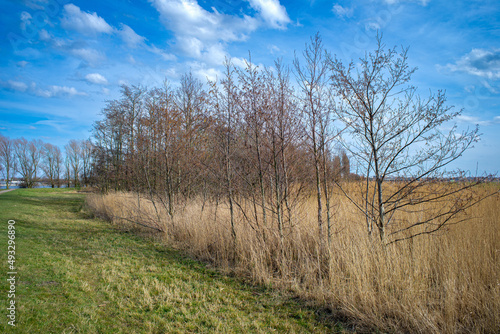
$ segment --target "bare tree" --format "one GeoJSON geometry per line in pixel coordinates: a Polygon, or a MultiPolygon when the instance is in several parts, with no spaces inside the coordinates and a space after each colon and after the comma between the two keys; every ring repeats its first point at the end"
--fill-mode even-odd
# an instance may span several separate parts
{"type": "Polygon", "coordinates": [[[459,182],[451,184],[445,180],[458,175],[444,172],[443,168],[461,156],[478,138],[478,129],[458,133],[454,126],[448,133],[444,133],[443,125],[458,116],[461,112],[452,112],[451,108],[446,106],[444,93],[431,94],[426,100],[418,96],[417,88],[408,84],[415,69],[408,66],[407,50],[386,49],[379,36],[376,50],[365,55],[357,65],[353,61],[346,66],[336,57],[330,59],[332,85],[341,102],[341,106],[338,110],[338,117],[351,129],[343,139],[343,144],[364,172],[366,182],[362,189],[362,196],[357,196],[342,188],[347,197],[366,215],[368,234],[375,227],[382,242],[387,243],[437,231],[466,208],[474,203],[463,190],[472,187],[476,182],[459,182]],[[415,221],[398,220],[398,211],[419,212],[415,221]],[[434,208],[427,204],[432,202],[439,203],[434,208]]]}
{"type": "Polygon", "coordinates": [[[271,181],[270,188],[273,195],[270,199],[272,211],[277,220],[278,232],[280,239],[281,256],[284,256],[285,223],[291,229],[293,210],[295,199],[299,196],[303,189],[300,185],[303,180],[296,179],[297,166],[300,162],[294,159],[294,147],[298,146],[303,133],[299,111],[290,80],[290,71],[288,67],[284,66],[281,60],[276,60],[274,68],[266,70],[267,86],[270,114],[266,132],[270,155],[271,173],[270,172],[271,181]],[[296,182],[295,186],[291,186],[292,179],[296,182]]]}
{"type": "Polygon", "coordinates": [[[204,129],[206,125],[204,112],[206,108],[206,94],[203,88],[203,84],[190,73],[181,76],[180,86],[176,91],[175,97],[174,101],[177,109],[180,113],[182,123],[181,134],[183,137],[182,144],[182,154],[177,157],[178,165],[178,175],[183,194],[186,199],[191,197],[195,193],[193,188],[200,174],[198,159],[194,157],[203,137],[204,129]]]}
{"type": "Polygon", "coordinates": [[[323,47],[322,40],[319,34],[316,34],[305,48],[303,52],[303,58],[305,62],[305,66],[301,65],[297,56],[294,60],[295,72],[300,89],[306,129],[305,133],[307,137],[315,175],[315,185],[317,204],[317,217],[320,241],[324,242],[323,204],[326,205],[328,236],[328,240],[330,240],[331,219],[330,206],[330,195],[329,183],[332,175],[328,175],[327,168],[329,152],[329,145],[333,137],[331,125],[332,109],[328,81],[328,70],[326,53],[323,47]],[[323,196],[325,196],[325,201],[323,202],[323,196]]]}
{"type": "Polygon", "coordinates": [[[234,181],[235,173],[233,169],[234,150],[236,149],[236,145],[235,141],[237,125],[237,88],[234,81],[234,68],[230,60],[226,59],[224,65],[225,70],[223,79],[221,81],[221,87],[219,88],[216,82],[211,83],[211,100],[216,122],[215,135],[217,139],[215,143],[218,156],[222,157],[221,166],[224,167],[213,172],[217,174],[222,173],[221,178],[223,182],[229,206],[230,216],[231,233],[234,245],[236,248],[237,237],[235,228],[234,191],[234,181]]]}
{"type": "Polygon", "coordinates": [[[73,181],[74,186],[78,188],[80,185],[80,176],[82,165],[82,141],[70,140],[68,144],[65,147],[66,154],[66,158],[68,161],[71,169],[71,173],[73,181]]]}
{"type": "Polygon", "coordinates": [[[181,181],[179,176],[180,170],[180,162],[179,157],[182,153],[182,137],[180,129],[182,122],[182,116],[174,101],[174,93],[168,82],[165,82],[162,90],[160,93],[160,100],[158,110],[159,116],[158,131],[160,138],[158,150],[159,148],[160,155],[159,167],[163,169],[162,174],[162,180],[158,189],[163,192],[164,196],[158,196],[162,201],[163,206],[166,208],[173,223],[177,203],[176,199],[180,191],[181,181]]]}
{"type": "Polygon", "coordinates": [[[96,146],[95,157],[95,164],[94,169],[97,176],[102,182],[100,183],[103,191],[108,191],[111,186],[116,190],[123,188],[123,171],[126,159],[126,138],[127,136],[125,120],[125,114],[123,110],[121,101],[117,100],[112,100],[107,103],[106,107],[102,110],[103,119],[95,123],[93,131],[96,146]]]}
{"type": "Polygon", "coordinates": [[[266,240],[266,229],[269,228],[268,223],[266,205],[266,191],[265,180],[266,168],[264,144],[264,130],[269,119],[268,92],[265,85],[265,73],[259,69],[259,67],[253,64],[250,55],[248,60],[245,60],[246,66],[243,70],[238,70],[239,89],[238,106],[245,124],[244,128],[245,144],[249,152],[246,158],[246,171],[245,180],[251,189],[254,184],[259,188],[250,190],[253,201],[255,222],[259,225],[259,218],[257,206],[261,206],[262,224],[262,237],[266,240]],[[252,180],[255,174],[256,180],[252,180]]]}
{"type": "Polygon", "coordinates": [[[43,142],[39,140],[33,140],[29,141],[24,138],[16,139],[14,147],[15,154],[17,158],[18,167],[18,171],[20,174],[23,181],[24,186],[28,188],[33,188],[37,181],[37,174],[39,170],[39,165],[41,161],[42,156],[43,142]]]}
{"type": "Polygon", "coordinates": [[[72,176],[72,170],[70,158],[66,155],[64,161],[64,176],[66,184],[67,189],[68,188],[71,186],[72,176]]]}
{"type": "Polygon", "coordinates": [[[122,139],[122,146],[124,161],[121,179],[122,186],[128,190],[131,190],[132,185],[131,184],[134,178],[132,174],[137,174],[139,166],[135,163],[136,157],[136,139],[139,133],[140,119],[143,109],[143,100],[146,88],[139,86],[132,86],[122,85],[122,98],[119,103],[119,112],[123,128],[122,139]]]}
{"type": "Polygon", "coordinates": [[[61,182],[62,170],[64,161],[63,160],[63,156],[60,149],[58,147],[57,149],[58,153],[55,154],[54,159],[54,174],[56,181],[57,187],[60,188],[62,184],[61,182]]]}
{"type": "Polygon", "coordinates": [[[13,177],[17,167],[17,163],[15,153],[14,145],[14,141],[9,138],[4,136],[0,134],[0,167],[2,167],[2,172],[4,176],[6,184],[6,189],[9,189],[10,182],[13,177]]]}
{"type": "Polygon", "coordinates": [[[85,187],[89,185],[89,180],[91,172],[92,159],[93,153],[93,147],[94,147],[90,139],[88,139],[81,142],[81,150],[82,172],[82,178],[83,184],[85,187]]]}
{"type": "Polygon", "coordinates": [[[42,168],[46,176],[49,180],[49,182],[52,188],[59,184],[59,176],[61,165],[62,158],[60,149],[56,146],[49,143],[45,143],[43,147],[43,161],[42,168]]]}

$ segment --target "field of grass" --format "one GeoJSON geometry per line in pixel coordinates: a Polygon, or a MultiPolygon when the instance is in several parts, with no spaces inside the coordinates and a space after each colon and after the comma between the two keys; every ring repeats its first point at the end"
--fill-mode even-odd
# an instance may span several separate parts
{"type": "Polygon", "coordinates": [[[165,242],[125,231],[89,215],[84,208],[84,195],[71,190],[61,189],[21,189],[0,195],[0,247],[3,251],[1,271],[0,300],[1,310],[0,333],[271,333],[321,333],[343,331],[331,319],[325,320],[326,315],[305,304],[292,295],[262,287],[251,286],[234,277],[226,276],[165,246],[165,242]],[[7,260],[8,222],[15,219],[16,272],[16,327],[8,326],[7,309],[9,285],[6,280],[8,269],[7,260]]]}
{"type": "MultiPolygon", "coordinates": [[[[460,223],[451,225],[437,233],[382,247],[378,239],[367,237],[364,219],[346,199],[339,195],[333,198],[334,215],[333,237],[327,253],[321,251],[315,215],[317,211],[313,197],[296,208],[292,225],[285,227],[283,239],[279,235],[276,222],[269,219],[268,225],[260,228],[247,222],[239,210],[235,228],[237,237],[236,245],[232,238],[227,205],[192,201],[179,208],[173,221],[160,206],[158,214],[150,201],[129,193],[112,193],[104,196],[93,194],[86,201],[95,213],[126,229],[134,228],[130,221],[146,224],[162,224],[169,241],[194,256],[240,276],[248,277],[259,283],[268,284],[290,290],[332,311],[335,318],[347,319],[359,331],[378,331],[396,333],[500,333],[500,195],[496,193],[468,210],[460,223]]],[[[485,184],[477,190],[485,195],[498,191],[498,184],[485,184]]],[[[415,221],[422,212],[417,211],[402,213],[400,218],[415,221]]],[[[252,204],[243,202],[242,207],[248,217],[252,215],[252,204]]],[[[428,209],[438,210],[440,203],[432,204],[428,209]]]]}

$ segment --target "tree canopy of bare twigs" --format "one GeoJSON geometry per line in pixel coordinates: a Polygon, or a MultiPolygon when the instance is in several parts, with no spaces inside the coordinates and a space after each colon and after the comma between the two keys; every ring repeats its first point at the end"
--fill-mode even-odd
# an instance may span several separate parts
{"type": "Polygon", "coordinates": [[[416,88],[409,83],[415,70],[408,65],[408,49],[387,49],[379,36],[376,50],[369,53],[357,63],[351,62],[346,65],[336,57],[331,57],[329,63],[332,86],[339,102],[337,116],[349,129],[342,141],[344,147],[357,162],[365,177],[361,192],[356,195],[343,188],[344,192],[365,216],[369,234],[375,228],[381,240],[387,243],[437,231],[475,202],[469,192],[463,191],[482,181],[478,180],[451,183],[450,178],[462,178],[461,173],[446,172],[445,167],[457,159],[478,140],[478,128],[458,133],[456,126],[446,131],[446,125],[461,113],[447,106],[444,92],[440,91],[425,98],[418,96],[416,88]],[[398,220],[399,211],[414,212],[416,220],[410,222],[398,220]]]}
{"type": "Polygon", "coordinates": [[[41,161],[42,155],[43,143],[39,140],[33,140],[29,141],[24,138],[20,138],[15,141],[14,147],[14,151],[17,159],[18,167],[18,172],[21,176],[24,186],[28,188],[33,188],[38,180],[39,174],[39,166],[41,161]]]}
{"type": "Polygon", "coordinates": [[[334,177],[333,172],[329,165],[333,157],[331,149],[333,139],[336,135],[333,126],[334,107],[332,103],[328,69],[328,54],[324,48],[320,35],[318,33],[310,39],[310,44],[306,45],[302,55],[305,64],[302,65],[297,55],[294,60],[295,73],[300,91],[300,96],[304,130],[307,140],[307,145],[311,155],[314,169],[316,197],[317,203],[317,217],[320,240],[324,240],[323,204],[326,210],[327,230],[328,241],[330,242],[332,226],[331,194],[334,177]]]}

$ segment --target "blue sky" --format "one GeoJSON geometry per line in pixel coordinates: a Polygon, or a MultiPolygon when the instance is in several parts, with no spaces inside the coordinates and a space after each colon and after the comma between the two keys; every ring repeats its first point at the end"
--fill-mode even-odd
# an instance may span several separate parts
{"type": "Polygon", "coordinates": [[[463,129],[479,124],[483,139],[454,166],[473,171],[498,172],[500,168],[500,7],[499,1],[375,0],[348,1],[220,0],[208,1],[166,0],[134,1],[0,0],[0,133],[12,138],[37,138],[62,146],[70,139],[88,139],[93,122],[98,119],[106,100],[118,98],[121,84],[141,84],[149,87],[160,85],[166,76],[174,85],[187,70],[204,81],[217,77],[224,57],[231,57],[238,66],[251,50],[253,63],[270,66],[280,56],[290,65],[296,50],[299,54],[311,35],[320,32],[327,50],[346,61],[359,58],[374,47],[377,30],[381,31],[388,46],[410,46],[409,62],[418,69],[413,78],[413,84],[418,86],[423,96],[441,89],[446,90],[449,104],[465,111],[455,122],[463,129]]]}

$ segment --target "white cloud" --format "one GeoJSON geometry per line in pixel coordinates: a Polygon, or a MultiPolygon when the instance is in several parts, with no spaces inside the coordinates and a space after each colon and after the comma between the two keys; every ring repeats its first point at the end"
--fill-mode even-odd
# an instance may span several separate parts
{"type": "Polygon", "coordinates": [[[42,5],[37,4],[40,3],[47,3],[47,0],[24,0],[23,3],[28,7],[32,9],[39,10],[45,10],[44,6],[42,5]]]}
{"type": "Polygon", "coordinates": [[[206,50],[203,55],[203,60],[209,64],[218,66],[222,64],[227,56],[227,54],[222,44],[218,43],[210,46],[206,48],[206,50]]]}
{"type": "Polygon", "coordinates": [[[72,96],[84,96],[88,94],[78,91],[75,87],[60,86],[52,85],[45,89],[39,88],[33,81],[29,85],[24,82],[18,81],[9,80],[6,82],[0,82],[0,86],[12,91],[16,91],[24,93],[28,93],[37,96],[49,98],[53,97],[72,96]]]}
{"type": "Polygon", "coordinates": [[[196,37],[203,41],[215,40],[228,41],[244,40],[247,33],[254,31],[257,27],[257,21],[249,16],[238,17],[219,13],[215,10],[211,12],[204,10],[196,1],[184,0],[152,0],[155,7],[160,13],[164,24],[170,29],[175,32],[177,36],[189,36],[196,37]]]}
{"type": "Polygon", "coordinates": [[[491,93],[494,94],[498,94],[499,92],[498,90],[485,80],[481,80],[483,81],[481,82],[486,89],[491,93]]]}
{"type": "Polygon", "coordinates": [[[78,91],[76,88],[72,87],[52,85],[47,88],[49,89],[40,89],[35,87],[37,86],[32,84],[32,86],[34,90],[34,94],[38,96],[48,98],[55,97],[59,97],[70,96],[68,97],[77,96],[83,96],[87,95],[86,93],[78,91]]]}
{"type": "Polygon", "coordinates": [[[98,51],[94,49],[84,48],[75,48],[70,51],[71,54],[86,61],[91,64],[94,64],[106,58],[104,55],[98,51]]]}
{"type": "Polygon", "coordinates": [[[188,54],[192,57],[196,58],[200,58],[204,47],[203,43],[197,38],[191,36],[187,36],[183,38],[178,40],[177,44],[179,47],[184,53],[188,54]]]}
{"type": "Polygon", "coordinates": [[[96,14],[98,13],[89,13],[81,11],[80,8],[73,4],[66,4],[64,7],[64,15],[61,21],[63,28],[77,31],[83,34],[90,35],[100,33],[107,33],[109,34],[113,32],[113,28],[101,17],[96,14]]]}
{"type": "Polygon", "coordinates": [[[286,11],[285,7],[280,4],[279,0],[249,0],[251,7],[258,11],[266,23],[268,23],[271,27],[279,29],[284,29],[289,22],[290,24],[290,19],[286,11]]]}
{"type": "Polygon", "coordinates": [[[431,1],[429,0],[384,0],[385,3],[390,5],[394,5],[399,3],[401,2],[405,2],[418,3],[423,6],[427,6],[427,4],[431,1]]]}
{"type": "Polygon", "coordinates": [[[91,13],[83,11],[80,8],[73,4],[68,4],[64,6],[64,15],[61,20],[62,28],[74,30],[86,35],[93,35],[105,33],[106,34],[117,34],[127,46],[131,48],[135,48],[147,41],[145,37],[138,34],[129,26],[125,24],[121,24],[119,29],[110,25],[101,17],[97,15],[97,13],[91,13]]]}
{"type": "Polygon", "coordinates": [[[353,9],[352,8],[344,7],[338,4],[335,4],[333,7],[332,11],[339,17],[342,18],[347,18],[351,17],[353,13],[353,9]]]}
{"type": "MultiPolygon", "coordinates": [[[[166,53],[164,50],[160,49],[155,46],[151,46],[147,49],[151,52],[160,55],[164,60],[169,61],[173,61],[177,60],[177,57],[174,55],[170,53],[166,53]]],[[[133,63],[135,63],[135,58],[134,61],[133,63]]]]}
{"type": "Polygon", "coordinates": [[[228,42],[245,40],[249,33],[257,29],[258,25],[258,20],[249,16],[245,15],[241,17],[220,13],[215,9],[208,11],[201,7],[196,0],[151,0],[153,6],[157,9],[160,14],[161,19],[165,26],[175,34],[175,46],[184,54],[192,58],[200,59],[208,54],[214,55],[214,51],[219,51],[224,49],[224,44],[228,42]]]}
{"type": "Polygon", "coordinates": [[[493,119],[489,120],[482,120],[479,118],[474,116],[464,115],[461,115],[457,116],[457,121],[464,123],[468,123],[476,125],[487,126],[500,123],[500,116],[495,116],[493,119]]]}
{"type": "Polygon", "coordinates": [[[20,24],[21,30],[26,31],[32,31],[33,28],[29,26],[32,24],[31,19],[32,21],[32,17],[30,13],[23,11],[22,13],[21,11],[20,18],[21,22],[20,24]]]}
{"type": "Polygon", "coordinates": [[[279,47],[275,45],[270,45],[269,44],[268,49],[271,54],[275,54],[280,52],[281,51],[279,47]]]}
{"type": "Polygon", "coordinates": [[[91,83],[103,85],[109,84],[106,78],[100,74],[98,73],[90,73],[85,76],[85,79],[90,83],[91,83]]]}
{"type": "Polygon", "coordinates": [[[131,28],[128,25],[122,24],[121,28],[122,29],[118,30],[118,33],[121,38],[129,47],[134,48],[138,46],[139,45],[143,44],[146,39],[145,37],[139,35],[131,28]]]}
{"type": "Polygon", "coordinates": [[[52,127],[59,132],[65,131],[66,126],[66,122],[65,121],[57,120],[41,120],[34,123],[36,125],[48,126],[52,127]]]}
{"type": "Polygon", "coordinates": [[[246,60],[243,58],[236,57],[232,57],[231,60],[232,64],[236,67],[242,69],[246,68],[247,66],[247,60],[246,60]]]}
{"type": "Polygon", "coordinates": [[[476,117],[465,115],[459,115],[458,117],[457,115],[457,120],[463,122],[472,123],[476,123],[480,120],[476,117]]]}
{"type": "Polygon", "coordinates": [[[190,64],[189,62],[190,69],[194,76],[202,82],[204,82],[207,80],[214,81],[218,78],[222,78],[222,72],[214,68],[207,66],[203,63],[197,62],[191,62],[190,64]]]}
{"type": "Polygon", "coordinates": [[[45,41],[50,41],[52,38],[50,34],[44,29],[41,29],[39,32],[39,36],[40,40],[45,41]]]}
{"type": "Polygon", "coordinates": [[[17,61],[17,66],[21,67],[22,68],[23,68],[30,63],[26,61],[19,61],[18,63],[17,61]]]}
{"type": "Polygon", "coordinates": [[[9,90],[14,91],[24,92],[28,89],[28,85],[26,83],[18,81],[9,80],[6,82],[0,82],[0,85],[5,88],[9,90]]]}
{"type": "Polygon", "coordinates": [[[258,70],[256,71],[260,71],[264,70],[265,66],[261,63],[257,64],[249,61],[248,59],[236,57],[232,57],[231,60],[232,64],[236,67],[242,69],[244,69],[248,67],[248,65],[250,65],[255,68],[258,70]]]}
{"type": "Polygon", "coordinates": [[[23,11],[22,13],[21,11],[20,18],[22,22],[25,22],[30,21],[32,18],[31,14],[27,12],[23,11]]]}
{"type": "Polygon", "coordinates": [[[454,64],[447,64],[446,67],[453,72],[464,72],[473,75],[493,80],[497,80],[500,79],[500,49],[487,50],[483,49],[472,49],[471,52],[463,56],[454,64]]]}

